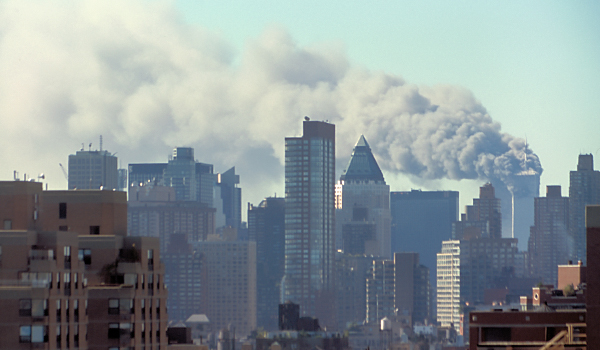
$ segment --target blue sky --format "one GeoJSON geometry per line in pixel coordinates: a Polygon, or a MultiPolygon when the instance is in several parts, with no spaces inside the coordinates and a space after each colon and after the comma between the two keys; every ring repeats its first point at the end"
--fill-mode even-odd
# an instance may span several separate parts
{"type": "Polygon", "coordinates": [[[44,172],[49,189],[65,189],[67,184],[58,164],[66,164],[69,155],[92,142],[96,150],[99,135],[103,135],[104,149],[117,153],[120,163],[164,162],[175,146],[195,147],[198,161],[214,164],[216,173],[237,166],[245,201],[257,204],[263,197],[283,192],[283,137],[298,136],[303,115],[335,121],[337,134],[338,175],[344,168],[354,143],[364,132],[393,190],[460,190],[461,205],[470,203],[484,180],[449,180],[445,178],[474,178],[499,167],[480,167],[489,157],[499,160],[512,140],[511,151],[522,154],[523,147],[515,138],[526,138],[543,166],[541,194],[546,185],[563,185],[563,196],[568,194],[569,171],[575,169],[578,153],[594,153],[600,168],[600,98],[600,3],[589,1],[565,2],[547,1],[413,1],[343,2],[128,0],[39,2],[35,0],[0,0],[0,149],[1,179],[11,179],[14,171],[30,176],[44,172]]]}
{"type": "MultiPolygon", "coordinates": [[[[254,40],[266,28],[275,25],[284,27],[300,46],[327,45],[343,45],[352,65],[402,76],[408,83],[422,85],[452,84],[462,86],[472,91],[495,121],[500,122],[503,131],[518,137],[527,137],[529,144],[540,157],[544,169],[540,193],[545,193],[545,185],[558,184],[563,186],[563,196],[568,194],[568,171],[575,169],[578,153],[593,153],[600,165],[600,98],[600,3],[592,1],[381,1],[377,2],[317,1],[290,2],[274,1],[256,1],[250,2],[177,0],[176,5],[188,23],[201,26],[217,33],[232,44],[235,52],[240,53],[248,41],[254,40]]],[[[476,194],[476,189],[467,189],[475,184],[456,184],[451,181],[443,181],[432,186],[461,188],[462,202],[476,194]]],[[[410,185],[400,179],[398,186],[410,185]]]]}

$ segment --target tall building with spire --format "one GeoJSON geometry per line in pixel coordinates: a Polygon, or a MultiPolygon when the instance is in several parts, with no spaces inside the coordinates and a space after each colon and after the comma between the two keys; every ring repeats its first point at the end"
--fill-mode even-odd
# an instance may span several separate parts
{"type": "Polygon", "coordinates": [[[334,292],[335,286],[333,273],[335,266],[334,203],[335,168],[335,125],[319,121],[310,121],[306,119],[303,124],[303,136],[285,138],[285,287],[284,298],[299,304],[302,315],[317,316],[323,326],[334,325],[334,292]]]}
{"type": "Polygon", "coordinates": [[[338,201],[336,219],[336,239],[342,239],[337,245],[345,251],[378,256],[391,259],[391,217],[389,197],[390,189],[386,182],[374,156],[364,136],[362,134],[355,146],[347,167],[341,176],[338,186],[338,201]]]}

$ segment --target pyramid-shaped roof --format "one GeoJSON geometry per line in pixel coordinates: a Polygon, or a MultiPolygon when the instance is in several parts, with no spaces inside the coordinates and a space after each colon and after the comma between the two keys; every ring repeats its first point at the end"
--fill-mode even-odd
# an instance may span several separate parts
{"type": "Polygon", "coordinates": [[[355,146],[348,165],[340,179],[345,182],[358,181],[369,181],[384,182],[384,177],[377,163],[365,138],[362,134],[355,146]]]}

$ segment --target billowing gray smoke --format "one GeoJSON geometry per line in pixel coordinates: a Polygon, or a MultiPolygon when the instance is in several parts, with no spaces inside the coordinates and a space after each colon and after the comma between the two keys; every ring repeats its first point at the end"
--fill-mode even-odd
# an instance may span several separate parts
{"type": "Polygon", "coordinates": [[[342,158],[341,169],[360,134],[365,134],[384,169],[405,173],[428,179],[498,179],[511,186],[511,176],[527,168],[541,173],[540,161],[525,145],[524,140],[505,134],[468,90],[454,86],[418,86],[405,83],[400,77],[350,66],[340,43],[300,48],[282,28],[267,29],[262,36],[250,41],[238,58],[228,43],[212,33],[184,23],[170,3],[139,1],[82,1],[59,4],[9,0],[0,3],[0,107],[2,180],[11,178],[13,170],[32,173],[44,172],[52,188],[67,187],[57,163],[65,163],[68,155],[103,134],[105,148],[117,154],[123,163],[165,161],[173,146],[193,146],[198,160],[215,164],[216,171],[223,171],[234,165],[241,176],[245,199],[257,203],[261,198],[282,190],[284,137],[300,135],[302,117],[308,115],[314,120],[329,120],[337,125],[337,151],[342,158]]]}

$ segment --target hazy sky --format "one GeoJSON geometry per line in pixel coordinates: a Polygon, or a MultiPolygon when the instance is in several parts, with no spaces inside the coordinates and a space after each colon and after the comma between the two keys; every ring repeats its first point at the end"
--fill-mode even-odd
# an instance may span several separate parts
{"type": "Polygon", "coordinates": [[[496,145],[522,150],[519,138],[526,139],[543,166],[541,194],[547,185],[562,184],[564,196],[568,193],[568,172],[576,167],[578,153],[594,153],[600,168],[600,22],[600,4],[594,1],[562,2],[458,1],[304,2],[259,1],[247,2],[182,0],[171,2],[143,1],[62,1],[49,4],[32,1],[0,1],[0,179],[11,180],[14,169],[27,174],[46,173],[50,188],[59,189],[67,187],[58,163],[66,165],[68,155],[104,136],[104,148],[116,153],[122,163],[165,161],[173,146],[195,146],[198,160],[215,164],[215,171],[224,171],[235,164],[241,179],[245,202],[257,203],[264,196],[283,193],[283,136],[299,136],[303,116],[335,122],[338,127],[338,174],[345,166],[352,147],[362,132],[366,135],[393,191],[413,188],[461,190],[461,206],[471,202],[483,180],[458,181],[445,178],[476,177],[484,169],[449,163],[452,154],[461,159],[470,148],[456,145],[458,153],[435,151],[447,144],[430,142],[425,153],[415,151],[422,142],[438,136],[430,125],[453,119],[446,135],[456,143],[462,140],[497,156],[487,148],[489,138],[496,138],[496,145]],[[465,131],[456,126],[465,120],[474,126],[465,131]],[[393,138],[415,138],[404,145],[393,138]],[[404,164],[407,149],[412,159],[404,164]],[[439,163],[429,164],[425,159],[433,158],[439,163]]]}

